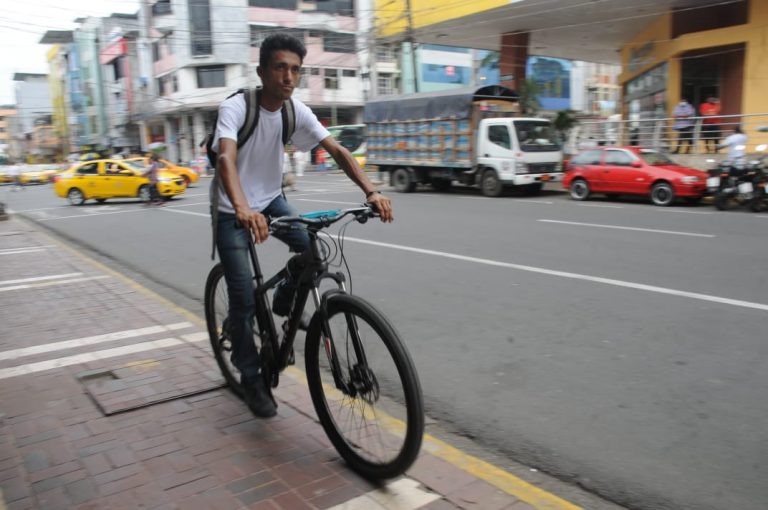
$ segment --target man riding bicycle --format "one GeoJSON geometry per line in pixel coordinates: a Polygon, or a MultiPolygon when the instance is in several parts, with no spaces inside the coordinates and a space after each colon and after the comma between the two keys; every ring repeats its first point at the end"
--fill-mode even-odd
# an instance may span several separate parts
{"type": "MultiPolygon", "coordinates": [[[[281,109],[299,83],[301,66],[307,53],[303,43],[294,37],[278,33],[265,38],[260,48],[260,59],[257,71],[263,86],[258,96],[259,120],[251,137],[238,149],[238,132],[245,122],[247,111],[244,94],[235,94],[220,105],[214,140],[212,146],[218,155],[216,168],[222,185],[211,192],[218,193],[218,213],[215,227],[215,240],[223,268],[229,295],[229,333],[233,343],[232,361],[240,372],[245,400],[252,413],[258,417],[273,417],[277,412],[263,380],[258,352],[253,340],[254,298],[249,253],[249,234],[258,244],[266,241],[269,234],[267,218],[296,215],[296,211],[287,201],[281,188],[284,146],[282,139],[283,121],[281,109]]],[[[393,218],[390,200],[377,191],[347,149],[341,146],[318,121],[311,109],[294,98],[295,130],[290,143],[299,150],[308,151],[319,143],[363,192],[367,201],[380,213],[382,222],[391,222],[393,218]]],[[[273,312],[285,317],[289,312],[297,287],[297,282],[286,281],[274,294],[273,312]]],[[[289,246],[290,251],[300,253],[309,248],[309,239],[305,230],[297,229],[276,236],[289,246]]]]}

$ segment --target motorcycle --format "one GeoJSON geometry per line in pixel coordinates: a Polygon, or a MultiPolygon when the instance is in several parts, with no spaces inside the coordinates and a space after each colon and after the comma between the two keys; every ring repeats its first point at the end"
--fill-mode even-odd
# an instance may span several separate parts
{"type": "MultiPolygon", "coordinates": [[[[718,210],[727,210],[737,206],[744,206],[753,211],[761,211],[766,199],[766,166],[764,162],[764,155],[759,158],[751,161],[722,162],[715,172],[711,172],[707,182],[708,191],[713,195],[713,203],[718,210]]],[[[768,146],[762,144],[756,148],[760,152],[764,152],[768,146]]]]}

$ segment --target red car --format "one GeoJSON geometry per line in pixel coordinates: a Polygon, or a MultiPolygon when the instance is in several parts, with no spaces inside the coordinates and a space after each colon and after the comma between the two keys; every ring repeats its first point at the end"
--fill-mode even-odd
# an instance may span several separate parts
{"type": "Polygon", "coordinates": [[[706,172],[678,165],[665,155],[656,150],[634,147],[602,147],[586,150],[571,159],[567,166],[563,181],[563,187],[569,191],[573,200],[586,200],[594,193],[601,193],[611,196],[626,194],[650,196],[652,202],[659,206],[670,206],[678,196],[690,204],[697,204],[706,192],[706,180],[708,176],[706,172]]]}

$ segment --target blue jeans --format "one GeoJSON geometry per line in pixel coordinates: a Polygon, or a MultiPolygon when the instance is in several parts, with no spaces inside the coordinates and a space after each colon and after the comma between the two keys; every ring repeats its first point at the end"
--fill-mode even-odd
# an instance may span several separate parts
{"type": "MultiPolygon", "coordinates": [[[[252,270],[249,253],[249,231],[237,225],[235,215],[219,211],[218,216],[216,245],[223,268],[228,289],[229,305],[229,331],[233,346],[232,361],[245,379],[253,379],[260,374],[260,360],[253,338],[254,313],[255,301],[252,270]]],[[[276,288],[273,308],[278,315],[287,315],[295,295],[297,283],[288,281],[276,288]]],[[[300,253],[308,249],[310,240],[305,229],[296,229],[276,237],[289,246],[290,251],[300,253]]],[[[285,197],[281,195],[274,199],[262,212],[268,219],[297,214],[295,209],[289,205],[285,197]]]]}

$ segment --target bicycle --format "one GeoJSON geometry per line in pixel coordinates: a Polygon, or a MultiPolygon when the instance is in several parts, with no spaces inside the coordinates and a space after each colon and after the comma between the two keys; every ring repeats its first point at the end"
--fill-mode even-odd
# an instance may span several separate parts
{"type": "MultiPolygon", "coordinates": [[[[294,362],[294,342],[305,305],[311,293],[316,308],[307,329],[304,354],[307,380],[312,402],[325,433],[341,456],[353,470],[369,479],[389,479],[404,473],[415,461],[421,446],[424,429],[424,406],[419,380],[409,354],[392,325],[372,304],[347,291],[345,272],[330,272],[331,263],[339,259],[338,268],[343,262],[351,276],[343,251],[343,240],[346,227],[354,221],[364,223],[370,218],[378,216],[369,206],[323,211],[275,219],[270,222],[270,233],[305,227],[310,237],[309,251],[290,257],[285,267],[265,282],[253,242],[250,246],[256,308],[254,335],[262,362],[262,373],[269,391],[278,386],[280,372],[294,362]],[[287,278],[291,271],[300,286],[280,336],[277,331],[267,293],[287,278]],[[337,248],[331,257],[330,245],[320,237],[321,231],[349,216],[354,217],[342,227],[336,241],[326,234],[337,248]],[[328,281],[335,285],[321,294],[320,284],[328,281]]],[[[230,359],[232,344],[227,331],[228,300],[222,266],[219,262],[209,273],[205,289],[205,308],[207,327],[216,360],[230,388],[242,398],[242,389],[237,371],[230,359]]]]}

